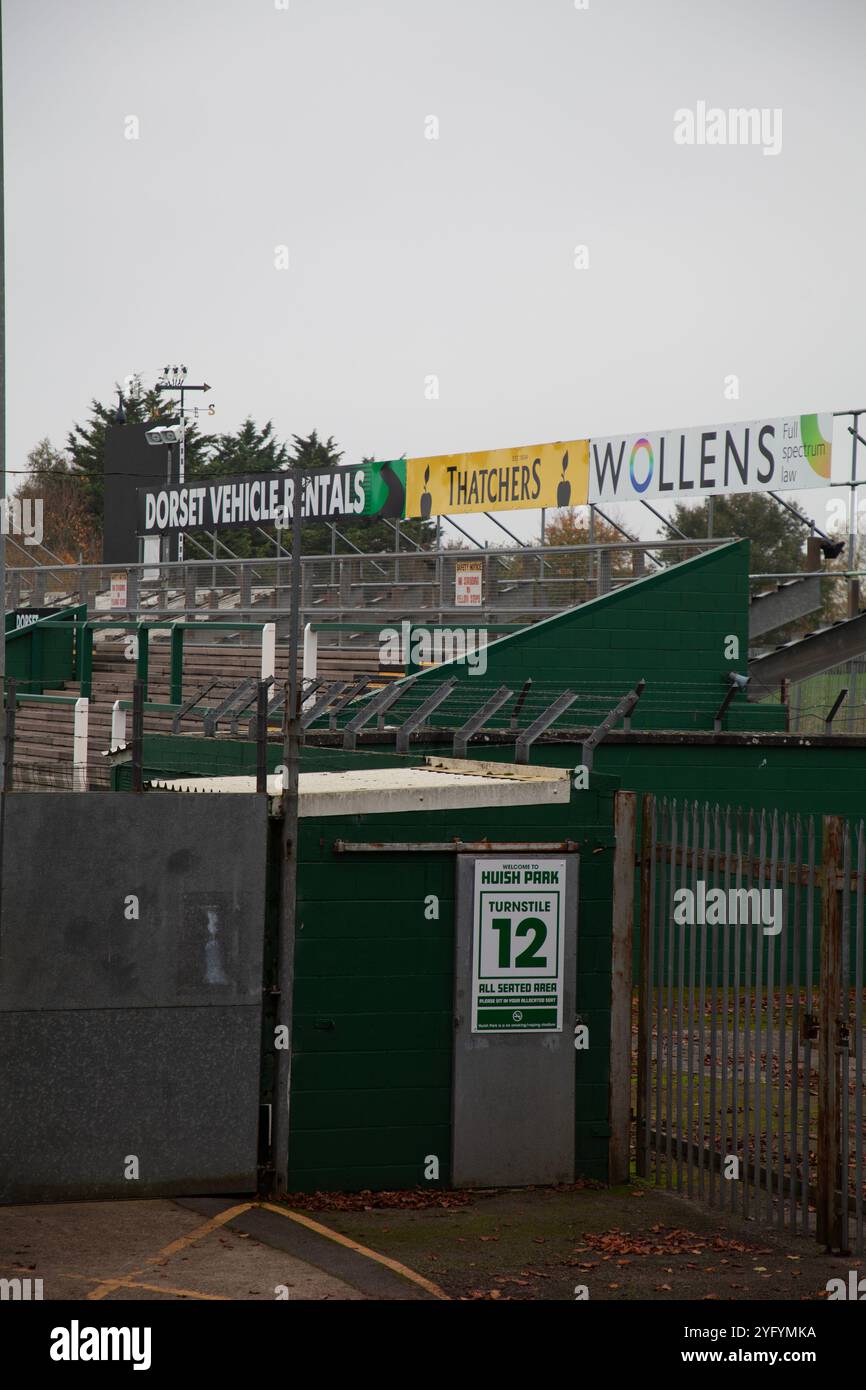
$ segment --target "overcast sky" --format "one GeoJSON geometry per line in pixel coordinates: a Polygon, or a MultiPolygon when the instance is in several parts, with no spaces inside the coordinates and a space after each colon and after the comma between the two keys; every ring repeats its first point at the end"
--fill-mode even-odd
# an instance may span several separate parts
{"type": "MultiPolygon", "coordinates": [[[[339,440],[347,461],[482,449],[614,433],[866,406],[863,352],[866,323],[864,148],[866,5],[856,0],[590,0],[412,0],[207,0],[3,0],[7,249],[7,467],[19,470],[39,437],[60,445],[93,396],[108,399],[115,381],[137,370],[152,384],[164,363],[186,362],[191,380],[212,382],[216,430],[234,430],[247,413],[286,436],[316,429],[339,440]],[[682,146],[674,142],[674,110],[711,106],[781,109],[781,152],[767,155],[760,146],[682,146]],[[725,399],[725,377],[739,377],[739,400],[725,399]],[[589,267],[575,269],[575,247],[588,247],[589,267]],[[439,399],[424,394],[428,377],[438,376],[439,399]],[[289,269],[274,264],[285,245],[289,269]]],[[[833,478],[849,476],[850,438],[838,421],[833,478]]],[[[524,534],[537,526],[537,513],[503,517],[524,534]]],[[[637,504],[619,515],[647,535],[637,504]]],[[[825,496],[801,494],[824,522],[825,496]]],[[[491,523],[471,521],[475,535],[496,537],[491,523]]]]}

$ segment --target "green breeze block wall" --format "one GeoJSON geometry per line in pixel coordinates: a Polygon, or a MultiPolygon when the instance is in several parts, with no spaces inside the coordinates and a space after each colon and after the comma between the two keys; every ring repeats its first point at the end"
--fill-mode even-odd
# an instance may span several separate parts
{"type": "MultiPolygon", "coordinates": [[[[858,745],[838,735],[829,747],[791,734],[788,747],[766,741],[736,745],[657,742],[643,744],[605,740],[595,749],[593,771],[614,777],[622,789],[664,797],[752,808],[813,815],[833,814],[866,818],[866,739],[858,745]]],[[[574,769],[580,761],[580,743],[535,743],[529,762],[534,765],[574,769]]],[[[467,756],[493,761],[513,762],[514,744],[500,745],[470,744],[467,756]]],[[[450,748],[430,742],[417,744],[417,752],[450,754],[450,748]]]]}
{"type": "Polygon", "coordinates": [[[602,745],[596,752],[595,769],[619,777],[623,787],[640,792],[649,791],[660,797],[706,801],[726,805],[818,815],[866,816],[866,745],[845,747],[841,739],[834,747],[818,746],[804,742],[786,747],[761,743],[745,746],[602,745]]]}
{"type": "MultiPolygon", "coordinates": [[[[712,729],[713,715],[723,699],[730,669],[745,672],[748,657],[749,547],[745,541],[723,546],[503,638],[488,649],[487,672],[477,676],[459,662],[424,671],[418,687],[453,676],[486,688],[504,683],[519,689],[526,679],[581,691],[582,681],[611,683],[624,695],[643,677],[649,683],[632,719],[634,728],[712,729]],[[739,638],[739,660],[725,659],[725,641],[730,635],[739,638]]],[[[738,695],[724,716],[724,729],[783,730],[786,714],[781,705],[750,705],[738,695]]],[[[448,700],[432,718],[437,725],[449,724],[448,700]]],[[[566,712],[563,723],[574,722],[574,710],[566,712]]],[[[467,613],[465,624],[484,624],[467,613]]]]}
{"type": "Polygon", "coordinates": [[[408,1188],[424,1184],[424,1158],[433,1153],[440,1159],[440,1187],[450,1184],[455,855],[448,853],[333,854],[333,840],[411,841],[490,838],[502,841],[578,839],[580,846],[577,1011],[590,1028],[590,1050],[576,1053],[576,1172],[603,1180],[607,1177],[613,781],[600,776],[568,805],[302,819],[295,977],[289,1164],[289,1187],[298,1191],[408,1188]],[[427,894],[439,896],[439,920],[427,921],[423,912],[427,894]]]}

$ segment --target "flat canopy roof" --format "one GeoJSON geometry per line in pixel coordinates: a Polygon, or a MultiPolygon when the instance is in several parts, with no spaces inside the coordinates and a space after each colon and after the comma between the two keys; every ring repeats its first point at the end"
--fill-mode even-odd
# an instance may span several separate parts
{"type": "MultiPolygon", "coordinates": [[[[560,803],[569,802],[571,773],[566,769],[430,757],[424,767],[399,766],[388,768],[299,774],[299,816],[306,817],[393,813],[426,810],[452,810],[502,806],[560,803]]],[[[150,780],[148,787],[158,790],[199,793],[256,793],[256,780],[253,775],[150,780]]],[[[267,781],[268,796],[278,800],[282,792],[282,774],[269,774],[267,781]]]]}

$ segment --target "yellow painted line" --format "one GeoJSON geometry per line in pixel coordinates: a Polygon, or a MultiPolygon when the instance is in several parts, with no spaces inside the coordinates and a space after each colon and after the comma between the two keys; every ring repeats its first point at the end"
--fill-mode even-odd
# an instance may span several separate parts
{"type": "Polygon", "coordinates": [[[265,1202],[253,1204],[257,1207],[274,1212],[294,1221],[323,1236],[387,1267],[423,1288],[441,1300],[450,1301],[450,1296],[436,1284],[401,1263],[368,1248],[302,1214],[265,1202]]]}
{"type": "Polygon", "coordinates": [[[159,1285],[144,1282],[131,1278],[120,1281],[121,1286],[125,1287],[148,1290],[184,1298],[213,1301],[231,1301],[229,1296],[212,1294],[165,1285],[159,1285]]]}
{"type": "Polygon", "coordinates": [[[146,1266],[159,1263],[207,1236],[213,1231],[250,1209],[253,1203],[245,1202],[229,1208],[194,1230],[167,1245],[154,1256],[148,1258],[145,1262],[145,1266],[131,1271],[126,1275],[104,1280],[87,1295],[87,1299],[93,1301],[102,1299],[138,1274],[143,1273],[146,1266]]]}
{"type": "Polygon", "coordinates": [[[244,1202],[227,1209],[186,1235],[179,1238],[165,1247],[155,1256],[149,1258],[146,1263],[151,1264],[155,1263],[162,1259],[168,1258],[186,1248],[251,1208],[254,1203],[244,1202]]]}
{"type": "Polygon", "coordinates": [[[106,1297],[110,1293],[122,1286],[123,1279],[105,1280],[86,1295],[86,1300],[91,1301],[100,1300],[106,1297]]]}
{"type": "MultiPolygon", "coordinates": [[[[126,1277],[114,1281],[118,1287],[140,1288],[168,1294],[200,1300],[208,1300],[231,1301],[229,1296],[213,1294],[166,1285],[160,1285],[143,1282],[130,1277],[126,1277]]],[[[88,1283],[97,1284],[105,1282],[99,1276],[87,1275],[73,1271],[58,1271],[59,1277],[88,1283]]]]}

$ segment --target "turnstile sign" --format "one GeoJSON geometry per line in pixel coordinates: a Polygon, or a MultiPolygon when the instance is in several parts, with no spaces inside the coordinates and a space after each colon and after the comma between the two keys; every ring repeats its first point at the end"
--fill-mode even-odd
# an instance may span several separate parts
{"type": "Polygon", "coordinates": [[[546,858],[537,860],[480,858],[475,861],[472,970],[472,1033],[509,1032],[561,1032],[563,1024],[563,985],[566,860],[546,858]]]}

